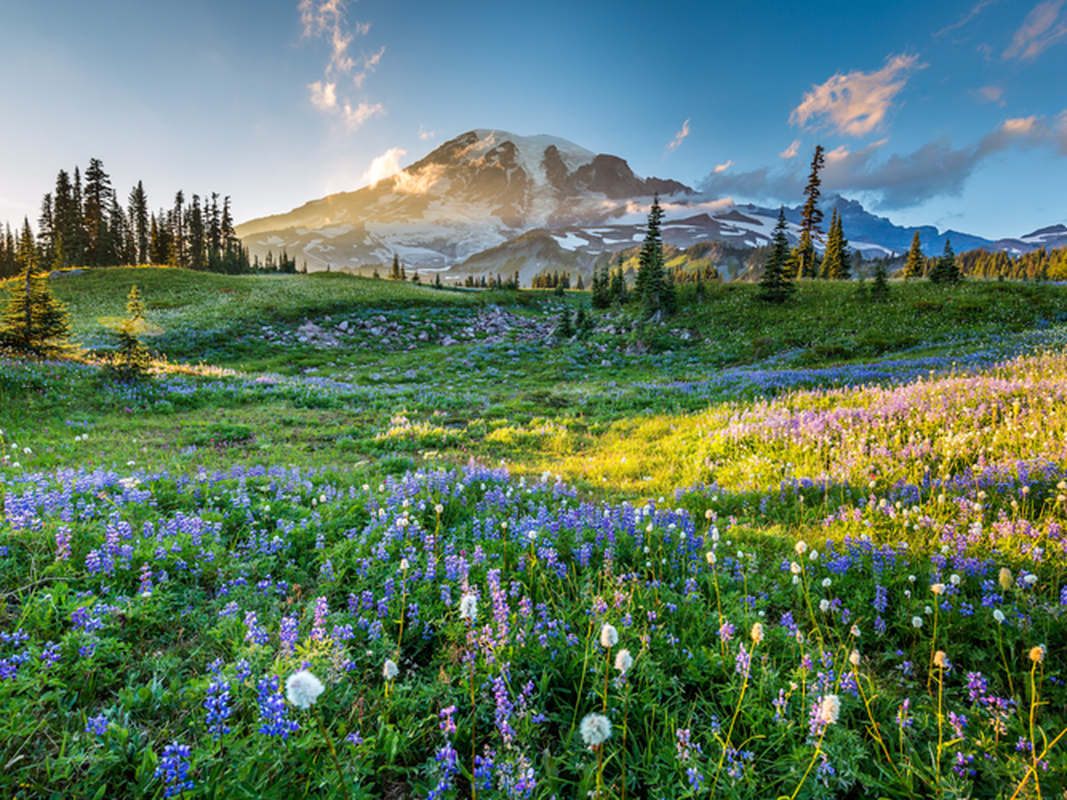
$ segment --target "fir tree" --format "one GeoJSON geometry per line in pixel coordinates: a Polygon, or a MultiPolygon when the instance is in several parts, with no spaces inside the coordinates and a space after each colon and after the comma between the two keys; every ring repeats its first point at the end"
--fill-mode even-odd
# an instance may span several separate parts
{"type": "Polygon", "coordinates": [[[945,247],[929,276],[931,282],[937,284],[957,284],[962,278],[956,258],[949,239],[946,237],[945,247]]]}
{"type": "Polygon", "coordinates": [[[888,281],[888,272],[887,263],[885,258],[879,258],[876,262],[870,293],[870,299],[874,302],[883,303],[888,300],[890,289],[888,281]]]}
{"type": "Polygon", "coordinates": [[[802,278],[816,277],[819,273],[818,257],[814,245],[822,232],[820,226],[824,215],[818,206],[821,181],[819,173],[825,162],[824,149],[821,145],[816,145],[808,181],[804,191],[807,198],[802,209],[799,241],[795,252],[796,266],[796,276],[802,278]]]}
{"type": "Polygon", "coordinates": [[[66,349],[70,333],[69,319],[64,307],[53,297],[47,273],[39,269],[37,250],[29,223],[26,219],[18,244],[17,257],[22,273],[9,286],[10,299],[0,324],[0,344],[17,353],[39,358],[47,358],[59,355],[66,349]]]}
{"type": "Polygon", "coordinates": [[[907,256],[903,276],[906,279],[923,277],[925,271],[926,261],[921,248],[920,237],[920,233],[916,229],[907,256]]]}
{"type": "Polygon", "coordinates": [[[151,364],[151,354],[140,339],[144,336],[163,333],[161,328],[145,320],[145,310],[138,288],[133,285],[127,298],[126,317],[120,319],[106,318],[100,320],[101,324],[115,331],[118,338],[118,346],[107,368],[107,373],[120,380],[129,382],[142,380],[148,377],[151,364]]]}
{"type": "Polygon", "coordinates": [[[389,279],[397,281],[401,280],[401,273],[398,255],[394,253],[392,262],[392,266],[389,279]]]}
{"type": "Polygon", "coordinates": [[[779,218],[773,236],[772,247],[760,283],[759,298],[768,302],[781,303],[786,301],[795,291],[795,286],[790,279],[787,269],[789,258],[789,247],[786,232],[787,226],[785,218],[784,206],[780,210],[779,218]]]}
{"type": "Polygon", "coordinates": [[[643,313],[647,315],[661,314],[671,314],[675,310],[676,300],[673,284],[668,281],[665,272],[661,227],[663,212],[659,204],[657,194],[650,209],[644,242],[638,257],[639,265],[634,287],[634,296],[641,305],[643,313]]]}
{"type": "Polygon", "coordinates": [[[842,220],[835,205],[821,269],[821,277],[833,280],[848,280],[850,276],[851,261],[848,250],[848,242],[844,236],[842,220]]]}
{"type": "Polygon", "coordinates": [[[128,198],[128,215],[136,250],[135,264],[146,264],[149,260],[149,243],[150,239],[148,203],[147,196],[142,182],[138,181],[128,198]]]}
{"type": "Polygon", "coordinates": [[[594,268],[592,277],[591,294],[591,307],[595,309],[604,309],[610,307],[610,298],[608,293],[609,287],[609,279],[607,273],[607,267],[605,264],[602,268],[594,268]]]}
{"type": "Polygon", "coordinates": [[[85,173],[84,198],[84,227],[87,241],[86,252],[86,262],[93,266],[102,266],[115,263],[115,255],[109,229],[108,211],[111,205],[112,191],[109,175],[103,169],[102,161],[93,157],[85,173]]]}
{"type": "Polygon", "coordinates": [[[572,324],[570,310],[568,306],[564,305],[559,320],[556,330],[556,337],[562,339],[570,339],[574,334],[574,330],[572,324]]]}

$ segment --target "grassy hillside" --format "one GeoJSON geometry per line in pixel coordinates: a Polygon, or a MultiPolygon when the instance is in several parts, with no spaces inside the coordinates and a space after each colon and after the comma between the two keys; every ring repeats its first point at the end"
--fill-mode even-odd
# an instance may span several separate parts
{"type": "Polygon", "coordinates": [[[454,293],[336,275],[235,279],[162,270],[105,270],[56,280],[83,346],[107,345],[98,317],[120,315],[133,282],[165,335],[151,342],[171,360],[150,383],[109,383],[90,363],[0,364],[0,594],[0,794],[16,797],[458,797],[735,797],[913,797],[1060,797],[1067,789],[1067,640],[1062,623],[1067,601],[1067,355],[1067,291],[1051,285],[989,283],[949,289],[893,283],[889,304],[872,304],[852,286],[803,283],[795,303],[779,309],[758,303],[753,286],[718,286],[662,325],[638,325],[619,309],[602,315],[588,340],[554,338],[554,321],[587,298],[573,295],[454,293]],[[325,690],[311,709],[284,685],[301,668],[321,678],[325,690]]]}

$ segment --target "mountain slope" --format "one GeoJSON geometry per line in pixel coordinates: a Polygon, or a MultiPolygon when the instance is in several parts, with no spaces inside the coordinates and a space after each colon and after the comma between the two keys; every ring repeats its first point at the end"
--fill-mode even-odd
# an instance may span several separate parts
{"type": "MultiPolygon", "coordinates": [[[[559,137],[518,135],[483,128],[459,135],[408,167],[368,187],[311,201],[289,212],[242,223],[236,231],[251,252],[263,258],[269,250],[285,251],[314,270],[328,267],[370,270],[390,263],[395,253],[409,268],[450,272],[453,277],[499,272],[510,276],[517,268],[523,280],[549,266],[589,271],[601,258],[641,242],[652,196],[659,193],[665,213],[663,236],[666,243],[683,249],[710,240],[741,249],[769,245],[779,211],[701,196],[677,181],[636,176],[622,157],[595,153],[559,137]]],[[[868,257],[904,253],[917,229],[923,249],[929,256],[941,252],[948,238],[957,252],[978,247],[1021,253],[1036,249],[1067,245],[1067,227],[1057,224],[1016,239],[990,240],[960,232],[899,226],[865,210],[859,202],[833,196],[822,199],[826,217],[836,204],[851,246],[868,257]]],[[[794,230],[801,217],[799,206],[785,210],[794,230]]]]}

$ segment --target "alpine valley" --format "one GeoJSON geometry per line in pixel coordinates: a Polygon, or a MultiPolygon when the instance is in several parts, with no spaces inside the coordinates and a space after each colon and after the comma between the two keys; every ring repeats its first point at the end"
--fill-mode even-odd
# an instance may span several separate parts
{"type": "MultiPolygon", "coordinates": [[[[524,285],[547,269],[589,276],[593,269],[640,245],[651,199],[658,194],[665,213],[662,239],[682,257],[710,259],[725,280],[742,277],[753,249],[769,244],[778,210],[734,203],[730,198],[713,198],[675,180],[637,177],[623,158],[592,152],[566,140],[548,135],[520,136],[499,130],[477,129],[458,136],[410,166],[367,187],[314,200],[291,211],[242,223],[235,231],[254,256],[280,255],[283,250],[313,271],[331,269],[367,274],[390,265],[395,254],[407,269],[439,274],[449,282],[490,274],[517,275],[524,285]]],[[[867,212],[856,200],[824,195],[822,205],[827,213],[836,203],[850,246],[869,258],[905,253],[916,231],[867,212]]],[[[992,241],[972,234],[919,227],[921,245],[927,254],[940,253],[948,237],[956,251],[983,248],[1016,253],[1067,245],[1067,226],[1059,223],[1017,238],[992,241]]],[[[800,206],[785,211],[792,226],[800,221],[800,206]]]]}

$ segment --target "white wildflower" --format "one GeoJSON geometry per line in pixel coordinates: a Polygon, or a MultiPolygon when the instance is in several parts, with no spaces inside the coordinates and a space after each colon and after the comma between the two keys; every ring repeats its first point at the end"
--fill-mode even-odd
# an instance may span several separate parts
{"type": "Polygon", "coordinates": [[[474,594],[466,593],[461,597],[460,604],[460,618],[464,620],[468,620],[472,622],[477,618],[478,610],[478,603],[477,598],[474,594]]]}
{"type": "Polygon", "coordinates": [[[585,744],[591,748],[597,747],[607,740],[612,735],[612,725],[608,718],[600,714],[590,713],[584,717],[580,725],[580,733],[585,744]]]}
{"type": "Polygon", "coordinates": [[[618,643],[618,633],[615,627],[609,624],[605,623],[600,632],[600,644],[605,648],[610,648],[618,643]]]}
{"type": "Polygon", "coordinates": [[[319,695],[324,691],[324,687],[320,680],[312,673],[306,670],[302,670],[291,675],[286,681],[286,691],[289,702],[301,709],[306,709],[315,703],[319,695]]]}
{"type": "Polygon", "coordinates": [[[821,722],[827,725],[837,723],[840,713],[841,704],[838,696],[833,694],[822,696],[819,712],[819,718],[821,722]]]}

